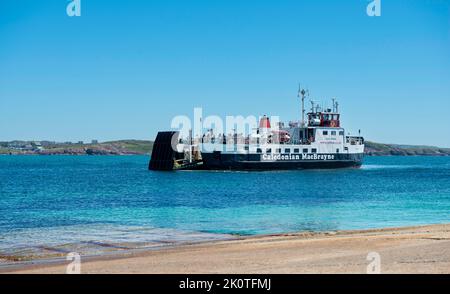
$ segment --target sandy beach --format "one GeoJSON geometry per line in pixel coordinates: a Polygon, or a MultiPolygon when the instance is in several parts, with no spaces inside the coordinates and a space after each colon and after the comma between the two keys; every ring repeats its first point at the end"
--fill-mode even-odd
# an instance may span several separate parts
{"type": "MultiPolygon", "coordinates": [[[[110,256],[82,258],[81,272],[85,274],[96,273],[108,274],[113,273],[179,273],[183,274],[206,273],[333,273],[366,273],[369,262],[366,258],[370,252],[377,252],[381,259],[381,273],[450,273],[450,224],[429,226],[359,231],[345,231],[322,233],[300,233],[268,236],[246,237],[234,240],[182,246],[143,252],[121,253],[110,256]]],[[[6,268],[0,268],[0,273],[53,274],[65,273],[68,260],[55,264],[28,264],[6,268]]]]}

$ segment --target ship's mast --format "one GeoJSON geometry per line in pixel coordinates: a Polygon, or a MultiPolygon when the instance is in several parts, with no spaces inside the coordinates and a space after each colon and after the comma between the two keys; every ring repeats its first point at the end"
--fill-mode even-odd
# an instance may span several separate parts
{"type": "Polygon", "coordinates": [[[309,96],[309,91],[301,88],[301,87],[299,84],[298,97],[301,97],[302,103],[302,114],[301,127],[305,127],[305,107],[304,103],[305,99],[305,95],[308,94],[309,96]]]}

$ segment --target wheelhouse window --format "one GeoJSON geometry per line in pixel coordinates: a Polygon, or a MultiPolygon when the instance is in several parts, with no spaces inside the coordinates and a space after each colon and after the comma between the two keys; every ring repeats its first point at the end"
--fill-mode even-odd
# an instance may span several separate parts
{"type": "Polygon", "coordinates": [[[328,131],[323,131],[323,135],[326,136],[324,135],[328,135],[328,131]]]}
{"type": "Polygon", "coordinates": [[[336,131],[331,131],[331,135],[334,136],[336,135],[336,131]]]}
{"type": "Polygon", "coordinates": [[[344,134],[344,131],[340,131],[339,134],[341,136],[345,135],[344,134]]]}

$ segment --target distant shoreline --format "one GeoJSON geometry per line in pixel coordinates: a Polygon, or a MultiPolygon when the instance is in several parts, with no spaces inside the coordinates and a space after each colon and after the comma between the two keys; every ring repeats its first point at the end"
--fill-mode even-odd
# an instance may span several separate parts
{"type": "MultiPolygon", "coordinates": [[[[183,274],[206,273],[359,273],[366,273],[368,263],[367,257],[370,252],[377,252],[381,258],[381,273],[450,273],[450,224],[437,224],[433,225],[363,230],[327,232],[319,233],[309,232],[241,237],[234,239],[182,245],[171,247],[131,252],[119,252],[112,254],[82,257],[82,273],[99,273],[103,274],[130,273],[178,273],[183,274]]],[[[57,260],[40,261],[8,265],[0,268],[0,273],[48,274],[65,273],[67,262],[64,257],[57,260]]]]}
{"type": "Polygon", "coordinates": [[[101,143],[95,142],[87,143],[81,142],[75,143],[67,142],[61,143],[45,141],[22,141],[0,142],[0,155],[150,155],[153,145],[153,141],[137,140],[120,140],[118,141],[103,142],[101,143]]]}
{"type": "MultiPolygon", "coordinates": [[[[9,156],[16,157],[20,156],[29,157],[41,157],[64,156],[88,157],[95,157],[99,156],[101,157],[124,156],[151,156],[151,152],[149,153],[137,153],[115,154],[116,153],[110,154],[85,154],[87,153],[79,154],[73,154],[69,153],[59,154],[40,154],[36,153],[28,154],[0,154],[0,156],[8,157],[9,156]]],[[[439,153],[435,154],[388,154],[380,153],[373,154],[365,153],[365,156],[370,157],[445,157],[450,156],[450,154],[443,154],[439,153]]]]}
{"type": "MultiPolygon", "coordinates": [[[[95,142],[84,144],[83,142],[73,143],[68,142],[62,143],[43,141],[38,142],[34,141],[20,141],[0,142],[0,155],[150,155],[153,147],[153,141],[139,140],[119,140],[117,141],[103,142],[101,143],[95,142]]],[[[450,156],[450,148],[443,148],[431,146],[402,145],[396,144],[386,144],[367,141],[365,143],[365,156],[450,156]]]]}

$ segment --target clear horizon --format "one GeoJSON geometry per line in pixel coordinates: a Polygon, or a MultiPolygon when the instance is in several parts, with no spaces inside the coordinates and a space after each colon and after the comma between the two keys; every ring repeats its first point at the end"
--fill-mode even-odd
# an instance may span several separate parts
{"type": "Polygon", "coordinates": [[[450,147],[448,110],[450,103],[450,1],[396,0],[382,1],[381,17],[369,17],[366,13],[367,0],[333,1],[267,1],[202,1],[198,0],[184,1],[81,1],[81,17],[68,17],[66,11],[67,1],[2,0],[0,6],[0,141],[24,140],[77,141],[108,141],[126,139],[154,140],[158,130],[169,130],[172,117],[179,115],[192,116],[194,107],[202,106],[205,115],[277,115],[284,121],[300,119],[300,102],[297,96],[298,83],[308,87],[314,100],[327,101],[336,96],[340,103],[344,128],[353,133],[360,132],[368,140],[382,143],[450,147]]]}

